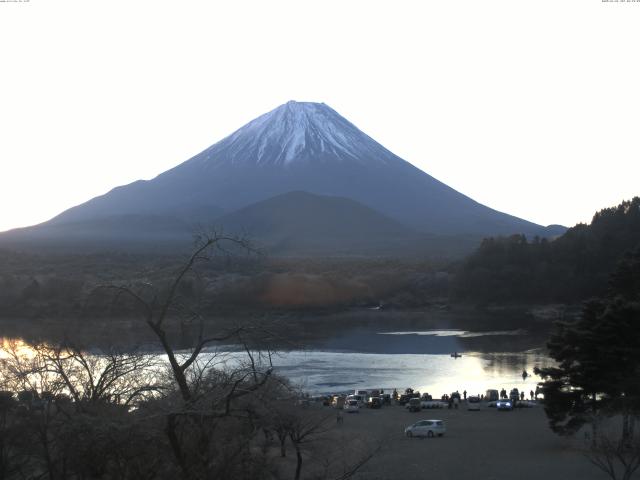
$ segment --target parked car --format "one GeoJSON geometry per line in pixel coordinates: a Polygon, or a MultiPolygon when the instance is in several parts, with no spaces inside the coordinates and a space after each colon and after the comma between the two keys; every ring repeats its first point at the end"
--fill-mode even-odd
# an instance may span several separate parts
{"type": "Polygon", "coordinates": [[[406,405],[412,397],[413,398],[420,398],[420,394],[419,392],[416,392],[412,393],[408,393],[402,394],[399,398],[398,403],[401,405],[406,405]]]}
{"type": "Polygon", "coordinates": [[[432,419],[430,420],[422,420],[411,425],[405,429],[405,435],[408,437],[413,437],[424,436],[428,437],[441,436],[447,431],[443,420],[432,419]]]}
{"type": "Polygon", "coordinates": [[[353,395],[357,395],[361,397],[363,404],[364,404],[367,402],[369,395],[368,391],[366,390],[356,390],[353,395]]]}
{"type": "Polygon", "coordinates": [[[512,402],[513,405],[515,406],[518,402],[520,398],[519,390],[517,388],[513,388],[510,392],[509,397],[512,402]]]}
{"type": "Polygon", "coordinates": [[[447,403],[440,400],[424,400],[424,397],[421,401],[421,407],[424,409],[445,408],[449,405],[447,403]]]}
{"type": "Polygon", "coordinates": [[[381,395],[382,401],[383,399],[383,404],[390,405],[391,403],[391,394],[386,393],[381,395]]]}
{"type": "Polygon", "coordinates": [[[485,391],[485,396],[484,400],[487,402],[493,402],[499,400],[499,394],[498,390],[493,389],[489,389],[485,391]]]}
{"type": "Polygon", "coordinates": [[[419,397],[415,397],[410,399],[406,405],[406,408],[411,412],[417,412],[421,411],[422,407],[422,403],[419,397]]]}
{"type": "Polygon", "coordinates": [[[499,411],[501,410],[505,410],[509,411],[513,409],[513,403],[511,399],[500,399],[495,402],[496,409],[499,411]]]}
{"type": "Polygon", "coordinates": [[[358,400],[352,399],[348,399],[345,403],[343,409],[348,413],[359,413],[360,407],[358,400]]]}
{"type": "Polygon", "coordinates": [[[480,397],[476,396],[469,396],[467,399],[467,410],[472,411],[479,411],[480,409],[480,397]]]}
{"type": "Polygon", "coordinates": [[[365,399],[360,395],[350,395],[347,397],[347,401],[350,400],[354,400],[358,401],[359,406],[364,406],[366,403],[365,399]]]}
{"type": "Polygon", "coordinates": [[[373,396],[368,399],[367,406],[368,408],[377,409],[381,408],[383,403],[381,397],[377,396],[373,396]]]}

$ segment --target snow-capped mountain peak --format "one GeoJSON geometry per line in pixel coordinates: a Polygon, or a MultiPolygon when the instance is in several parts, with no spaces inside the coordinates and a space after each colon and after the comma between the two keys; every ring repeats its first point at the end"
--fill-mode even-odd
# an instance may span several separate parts
{"type": "Polygon", "coordinates": [[[326,163],[353,161],[358,163],[377,162],[387,163],[391,159],[401,160],[372,139],[324,103],[303,102],[290,101],[244,125],[235,132],[198,155],[197,161],[210,165],[220,163],[288,166],[296,162],[305,162],[316,161],[326,163]]]}
{"type": "MultiPolygon", "coordinates": [[[[140,181],[114,189],[110,192],[60,214],[52,223],[61,224],[124,215],[188,216],[202,218],[201,212],[232,212],[290,192],[304,192],[308,194],[349,199],[413,229],[436,234],[480,234],[485,236],[518,232],[539,234],[541,227],[486,207],[456,191],[395,155],[360,130],[328,106],[322,103],[288,102],[257,118],[227,137],[188,160],[148,181],[140,181]]],[[[288,202],[302,201],[300,195],[286,198],[288,202]]],[[[276,202],[280,210],[286,202],[276,202]]],[[[308,215],[316,215],[311,208],[308,215]]]]}

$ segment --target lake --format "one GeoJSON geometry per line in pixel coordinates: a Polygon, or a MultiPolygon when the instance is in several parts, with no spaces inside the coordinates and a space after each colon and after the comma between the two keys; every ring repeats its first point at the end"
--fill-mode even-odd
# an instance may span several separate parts
{"type": "Polygon", "coordinates": [[[534,367],[545,367],[554,364],[541,347],[544,341],[521,330],[479,332],[451,329],[438,330],[373,332],[364,330],[353,332],[325,341],[323,345],[307,350],[295,350],[280,352],[273,357],[274,370],[308,393],[331,393],[360,389],[383,388],[388,391],[396,388],[401,391],[408,387],[440,397],[444,393],[467,390],[469,395],[484,393],[488,388],[509,390],[515,387],[529,395],[530,390],[534,391],[540,378],[533,374],[534,367]],[[453,351],[462,354],[460,358],[452,358],[453,351]],[[529,376],[523,381],[522,371],[527,370],[529,376]]]}
{"type": "MultiPolygon", "coordinates": [[[[534,367],[545,367],[553,364],[543,349],[546,334],[532,333],[522,329],[512,330],[478,331],[455,329],[439,329],[383,330],[369,327],[349,329],[340,334],[315,342],[304,349],[279,350],[272,358],[275,372],[289,379],[291,383],[312,394],[344,392],[359,389],[383,388],[390,391],[395,388],[402,392],[407,387],[439,397],[456,390],[470,394],[484,393],[488,388],[509,390],[515,386],[528,395],[540,379],[533,374],[534,367]],[[523,381],[522,371],[527,370],[529,376],[523,381]],[[455,351],[462,356],[456,359],[451,356],[455,351]]],[[[228,344],[202,353],[203,359],[218,354],[222,365],[232,365],[243,359],[244,353],[228,344]]]]}

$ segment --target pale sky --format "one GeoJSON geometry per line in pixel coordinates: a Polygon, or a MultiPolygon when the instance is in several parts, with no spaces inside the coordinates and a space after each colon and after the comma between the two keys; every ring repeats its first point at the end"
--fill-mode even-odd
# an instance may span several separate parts
{"type": "Polygon", "coordinates": [[[0,0],[0,230],[42,222],[74,205],[138,179],[148,179],[184,161],[256,117],[289,100],[325,102],[387,148],[443,182],[487,206],[542,224],[560,223],[569,226],[590,219],[595,211],[640,194],[640,2],[604,2],[600,0],[546,0],[328,1],[48,0],[0,0]]]}

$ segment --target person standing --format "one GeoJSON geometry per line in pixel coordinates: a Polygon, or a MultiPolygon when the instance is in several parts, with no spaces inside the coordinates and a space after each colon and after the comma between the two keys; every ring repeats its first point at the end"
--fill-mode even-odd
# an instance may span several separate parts
{"type": "Polygon", "coordinates": [[[466,388],[463,392],[463,397],[466,402],[467,394],[466,388]]]}

